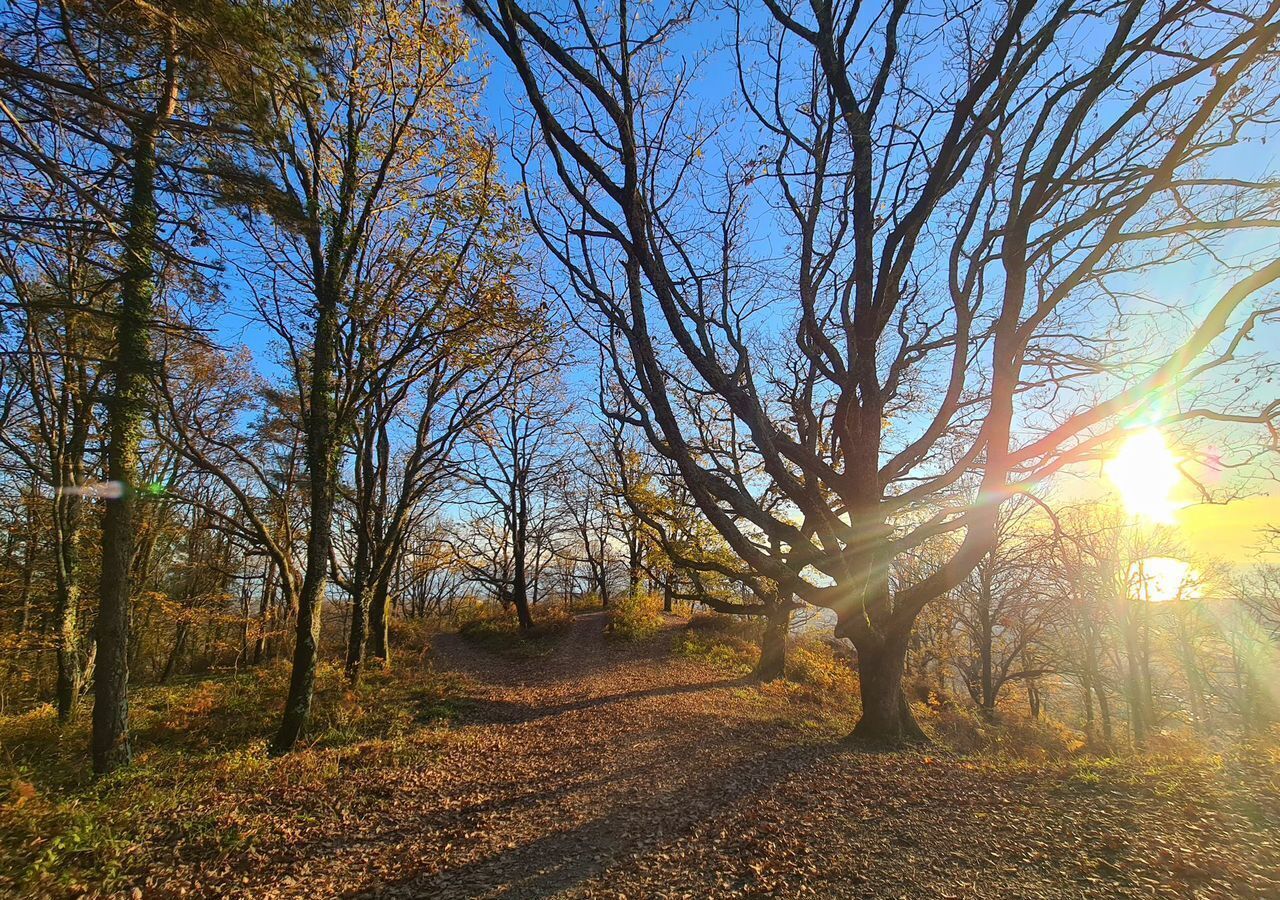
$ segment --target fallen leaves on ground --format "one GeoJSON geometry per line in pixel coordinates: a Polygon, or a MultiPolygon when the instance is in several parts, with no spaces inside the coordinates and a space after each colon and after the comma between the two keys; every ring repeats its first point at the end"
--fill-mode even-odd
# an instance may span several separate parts
{"type": "Polygon", "coordinates": [[[284,760],[261,763],[261,778],[229,778],[217,797],[201,791],[190,807],[175,807],[171,829],[138,842],[127,882],[148,897],[707,897],[711,896],[868,897],[1280,896],[1280,786],[1267,760],[1072,760],[1050,763],[954,756],[935,746],[925,753],[862,753],[839,741],[852,723],[803,695],[773,693],[668,650],[669,640],[621,647],[603,642],[603,617],[581,615],[551,655],[531,660],[491,653],[444,634],[436,640],[434,667],[459,674],[465,699],[451,725],[427,722],[394,741],[368,740],[342,748],[314,748],[284,760]]]}

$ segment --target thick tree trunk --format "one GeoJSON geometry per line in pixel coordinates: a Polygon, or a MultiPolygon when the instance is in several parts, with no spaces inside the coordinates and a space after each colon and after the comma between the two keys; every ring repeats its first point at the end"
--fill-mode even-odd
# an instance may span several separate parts
{"type": "Polygon", "coordinates": [[[523,559],[524,555],[522,551],[517,551],[512,596],[512,602],[516,609],[519,624],[522,629],[527,630],[533,628],[534,624],[531,613],[527,590],[527,580],[524,570],[523,559]]]}
{"type": "Polygon", "coordinates": [[[790,608],[784,605],[779,605],[770,609],[766,616],[765,626],[762,634],[760,658],[754,674],[757,679],[763,681],[772,681],[785,677],[786,649],[786,642],[790,618],[790,608]]]}
{"type": "Polygon", "coordinates": [[[310,483],[310,508],[306,566],[298,602],[295,643],[289,691],[281,724],[271,746],[272,754],[282,754],[291,750],[304,731],[313,699],[323,603],[327,581],[332,535],[332,520],[337,478],[339,447],[336,434],[334,384],[334,355],[337,324],[337,285],[326,285],[319,293],[307,421],[307,464],[310,483]]]}
{"type": "Polygon", "coordinates": [[[673,579],[669,577],[663,581],[663,612],[669,614],[673,613],[673,579]]]}
{"type": "Polygon", "coordinates": [[[902,689],[908,633],[855,640],[862,706],[861,716],[850,737],[857,742],[873,745],[888,745],[927,742],[927,738],[914,717],[902,689]]]}
{"type": "Polygon", "coordinates": [[[156,154],[154,129],[146,127],[135,133],[132,154],[131,192],[124,245],[124,270],[120,291],[112,392],[107,401],[107,479],[116,487],[118,495],[106,499],[102,523],[100,593],[96,630],[96,658],[91,746],[94,772],[102,774],[129,763],[131,754],[128,738],[128,666],[132,564],[134,559],[141,435],[146,410],[150,355],[150,323],[153,313],[157,216],[155,198],[156,154]]]}

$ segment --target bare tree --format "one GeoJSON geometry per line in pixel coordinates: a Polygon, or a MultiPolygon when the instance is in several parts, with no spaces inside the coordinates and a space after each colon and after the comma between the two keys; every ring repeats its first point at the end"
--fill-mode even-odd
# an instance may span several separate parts
{"type": "Polygon", "coordinates": [[[1001,512],[993,547],[955,591],[958,629],[965,645],[954,663],[973,699],[985,716],[994,717],[999,694],[1007,684],[1021,680],[1032,680],[1047,674],[1046,667],[1032,668],[1025,665],[1029,651],[1038,644],[1055,599],[1050,592],[1049,563],[1054,534],[1034,519],[1037,507],[1026,502],[1020,506],[1010,504],[1001,512]]]}
{"type": "Polygon", "coordinates": [[[1280,261],[1229,260],[1220,251],[1231,238],[1273,228],[1277,194],[1271,172],[1225,162],[1231,150],[1258,137],[1273,115],[1276,86],[1270,78],[1280,5],[1253,1],[1226,10],[1192,0],[1157,5],[1130,0],[1103,17],[1078,4],[1017,2],[950,16],[901,0],[876,8],[767,0],[768,16],[738,7],[732,32],[700,56],[688,50],[710,20],[700,5],[676,2],[563,9],[506,0],[465,0],[464,6],[510,62],[527,99],[533,137],[525,173],[531,216],[562,274],[565,294],[579,301],[627,399],[627,421],[675,463],[692,499],[758,581],[836,612],[839,631],[857,647],[862,710],[856,737],[889,741],[923,737],[901,693],[901,678],[911,625],[924,606],[958,585],[989,550],[1002,502],[1064,467],[1109,451],[1118,426],[1141,414],[1157,425],[1272,421],[1278,404],[1248,400],[1244,340],[1266,315],[1280,261]],[[1189,315],[1136,285],[1186,276],[1201,261],[1222,272],[1215,296],[1189,315]],[[890,585],[892,559],[945,533],[961,535],[951,555],[915,583],[890,585]],[[750,480],[704,425],[730,419],[755,459],[750,480]],[[728,54],[736,64],[737,84],[724,85],[728,54]]]}
{"type": "Polygon", "coordinates": [[[514,605],[521,628],[533,628],[531,608],[538,587],[536,574],[549,556],[559,555],[548,542],[549,530],[560,530],[553,491],[565,459],[564,433],[558,428],[570,409],[552,369],[546,367],[540,375],[526,370],[478,428],[462,475],[474,490],[470,502],[484,511],[469,533],[459,536],[466,545],[461,557],[470,560],[473,575],[490,586],[502,606],[514,605]]]}

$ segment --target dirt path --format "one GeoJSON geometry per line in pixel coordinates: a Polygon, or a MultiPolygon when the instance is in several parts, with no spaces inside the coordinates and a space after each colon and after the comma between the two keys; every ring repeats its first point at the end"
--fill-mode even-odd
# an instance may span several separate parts
{"type": "Polygon", "coordinates": [[[477,649],[450,635],[438,638],[435,665],[463,674],[471,700],[462,719],[440,735],[432,764],[376,769],[379,781],[360,786],[360,801],[341,820],[286,839],[235,870],[235,882],[219,884],[190,872],[192,893],[251,896],[468,897],[684,897],[737,896],[906,897],[1280,896],[1279,809],[1229,808],[1208,786],[1196,797],[1159,795],[1145,790],[1077,792],[1060,771],[913,754],[870,755],[849,750],[837,738],[850,724],[772,688],[766,691],[669,654],[666,637],[645,648],[615,648],[602,641],[602,615],[579,617],[556,650],[543,659],[511,659],[477,649]]]}

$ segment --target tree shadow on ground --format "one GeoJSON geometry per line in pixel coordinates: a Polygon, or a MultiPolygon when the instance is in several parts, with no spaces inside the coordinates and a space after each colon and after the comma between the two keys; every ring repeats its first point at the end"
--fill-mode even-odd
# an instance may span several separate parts
{"type": "MultiPolygon", "coordinates": [[[[695,693],[712,689],[744,686],[756,683],[748,677],[727,677],[699,682],[678,684],[596,696],[589,696],[557,704],[533,703],[500,700],[491,698],[474,698],[455,703],[458,711],[456,721],[462,725],[524,724],[570,712],[589,710],[632,701],[695,693]]],[[[423,719],[431,718],[431,711],[423,709],[423,719]]]]}
{"type": "MultiPolygon", "coordinates": [[[[619,796],[607,811],[583,823],[431,873],[410,873],[398,881],[349,893],[348,897],[474,897],[500,893],[512,897],[543,897],[571,889],[599,875],[617,863],[656,848],[661,842],[692,830],[709,817],[724,812],[727,798],[743,806],[768,793],[776,783],[803,771],[828,757],[851,752],[835,741],[778,747],[755,753],[738,729],[730,729],[709,742],[685,731],[682,750],[692,753],[701,751],[719,754],[712,777],[684,779],[637,797],[619,796]]],[[[655,760],[638,758],[626,771],[613,773],[617,782],[627,783],[653,769],[655,760]]],[[[546,795],[499,807],[505,814],[547,799],[546,795]]],[[[608,796],[608,790],[592,791],[590,785],[576,785],[573,789],[608,796]]],[[[471,809],[478,825],[488,810],[471,809]]],[[[668,734],[663,756],[669,756],[672,749],[668,734]]]]}

